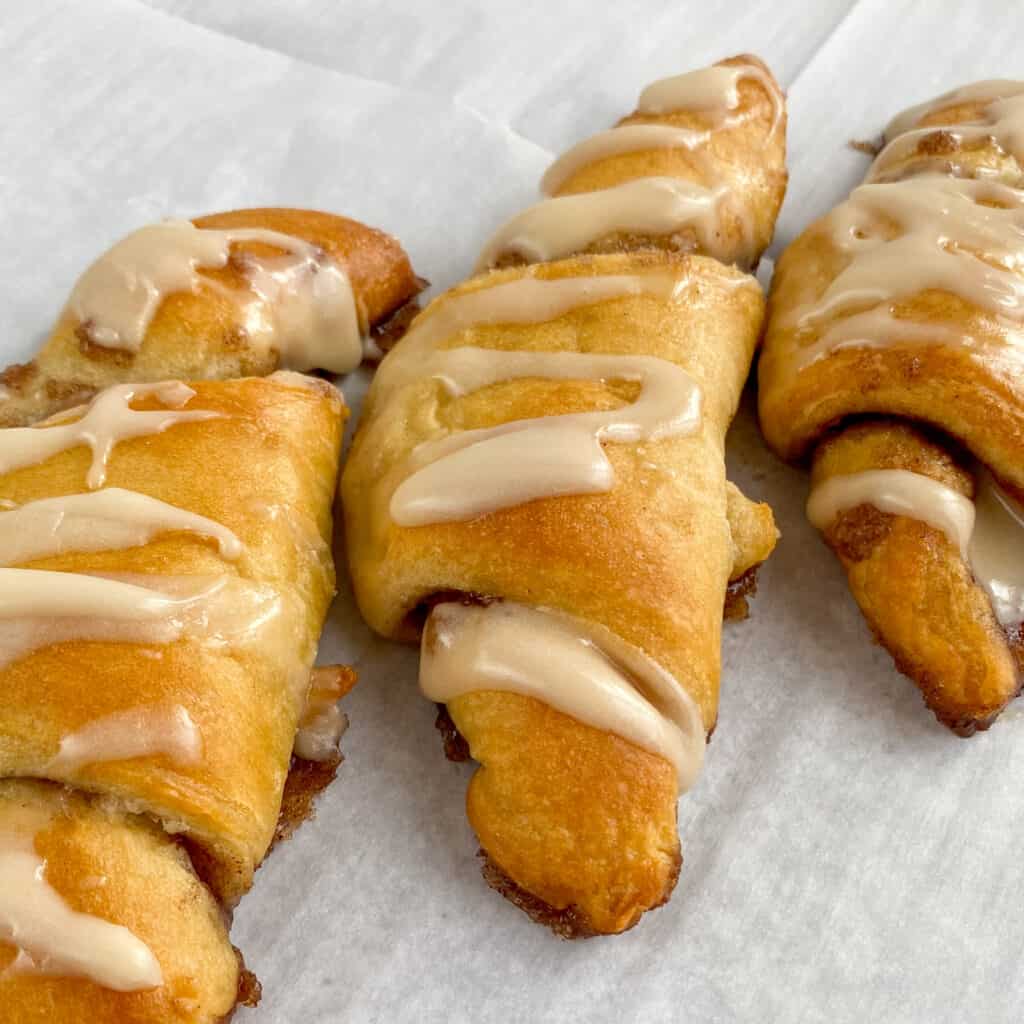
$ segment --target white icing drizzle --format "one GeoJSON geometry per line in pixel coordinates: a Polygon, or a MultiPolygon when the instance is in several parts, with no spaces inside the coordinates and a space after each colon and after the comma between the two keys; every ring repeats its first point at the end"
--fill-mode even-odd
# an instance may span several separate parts
{"type": "Polygon", "coordinates": [[[199,764],[203,754],[202,733],[186,709],[180,705],[147,705],[110,714],[97,719],[61,739],[58,752],[46,766],[47,773],[73,774],[83,766],[101,762],[117,761],[161,755],[183,767],[199,764]]]}
{"type": "Polygon", "coordinates": [[[727,115],[740,106],[739,83],[745,79],[753,79],[764,87],[773,105],[772,135],[776,131],[782,115],[783,100],[778,88],[768,73],[754,65],[714,65],[659,80],[646,87],[641,94],[637,106],[637,113],[652,115],[667,114],[682,110],[723,114],[723,126],[733,122],[727,115]]]}
{"type": "Polygon", "coordinates": [[[977,341],[966,331],[946,332],[942,327],[894,317],[892,303],[930,289],[946,291],[1002,320],[1024,320],[1024,282],[1021,252],[1024,247],[1024,192],[996,182],[928,175],[891,183],[863,185],[829,215],[825,225],[834,246],[851,259],[818,299],[791,312],[786,319],[805,332],[832,318],[837,318],[821,335],[795,353],[798,369],[838,348],[859,344],[878,346],[920,340],[947,341],[968,345],[977,341]],[[841,319],[849,311],[857,315],[841,319]]]}
{"type": "Polygon", "coordinates": [[[887,126],[884,133],[886,141],[890,141],[897,136],[915,128],[921,120],[933,113],[969,103],[981,103],[988,104],[998,99],[1010,97],[1024,93],[1024,82],[1004,79],[993,79],[973,82],[949,91],[934,98],[908,108],[893,117],[887,126]]]}
{"type": "Polygon", "coordinates": [[[993,182],[926,176],[890,184],[861,186],[831,215],[833,240],[840,249],[853,255],[853,262],[833,281],[813,311],[803,314],[802,321],[826,317],[852,303],[877,302],[910,295],[929,288],[945,290],[995,314],[1018,317],[1024,309],[1024,282],[1020,277],[1020,250],[1024,242],[1024,192],[993,182]],[[879,218],[888,218],[898,225],[902,232],[892,239],[879,230],[879,218]]]}
{"type": "Polygon", "coordinates": [[[829,478],[813,490],[807,505],[808,518],[818,529],[825,529],[843,511],[866,503],[888,513],[917,519],[943,531],[968,563],[975,578],[989,596],[997,619],[1005,626],[1015,626],[1024,622],[1024,509],[998,485],[990,473],[979,467],[976,473],[976,493],[974,502],[957,491],[925,475],[898,469],[872,470],[829,478]]]}
{"type": "Polygon", "coordinates": [[[943,531],[965,558],[975,521],[974,504],[968,497],[929,476],[901,469],[877,469],[831,477],[814,488],[809,497],[806,510],[809,521],[820,530],[824,530],[845,510],[867,504],[889,514],[917,519],[943,531]]]}
{"type": "Polygon", "coordinates": [[[348,726],[348,719],[338,706],[337,701],[343,695],[345,675],[336,667],[313,668],[310,678],[310,687],[294,744],[294,752],[299,758],[312,761],[326,761],[336,757],[340,740],[348,726]]]}
{"type": "Polygon", "coordinates": [[[169,644],[186,635],[219,646],[244,643],[264,634],[265,629],[283,619],[281,598],[274,589],[232,576],[130,576],[121,578],[99,575],[8,568],[0,569],[0,668],[39,648],[68,641],[169,644]]]}
{"type": "Polygon", "coordinates": [[[151,949],[129,929],[93,915],[74,911],[46,879],[46,862],[36,853],[32,839],[16,831],[6,831],[0,820],[0,940],[13,944],[20,950],[15,970],[35,970],[49,974],[84,977],[108,989],[129,992],[155,988],[164,984],[161,969],[151,949]]]}
{"type": "Polygon", "coordinates": [[[172,293],[197,291],[201,285],[217,288],[244,303],[244,326],[254,347],[277,350],[283,367],[298,370],[322,369],[340,373],[357,367],[362,358],[362,333],[355,295],[345,270],[318,247],[301,238],[262,228],[201,229],[186,221],[169,221],[141,228],[117,243],[81,275],[69,299],[69,308],[87,327],[90,340],[102,346],[138,352],[160,303],[172,293]],[[248,300],[200,275],[200,269],[223,269],[232,257],[232,247],[243,242],[261,243],[283,251],[283,257],[258,257],[246,252],[234,256],[245,270],[252,295],[248,300]]]}
{"type": "Polygon", "coordinates": [[[711,129],[698,129],[660,124],[627,124],[602,132],[582,141],[555,160],[542,178],[541,191],[552,196],[564,183],[584,166],[614,155],[651,149],[680,148],[695,152],[710,141],[713,131],[730,127],[737,122],[737,116],[729,114],[740,106],[739,81],[753,78],[762,84],[770,96],[774,111],[771,135],[777,130],[783,111],[783,98],[771,76],[754,65],[730,66],[715,65],[655,82],[644,89],[638,102],[637,113],[647,115],[669,114],[683,110],[718,114],[719,118],[711,129]]]}
{"type": "Polygon", "coordinates": [[[693,434],[701,423],[701,391],[695,380],[682,368],[666,360],[642,355],[607,355],[566,352],[499,351],[468,347],[437,353],[431,368],[452,395],[462,395],[498,382],[531,377],[554,379],[618,379],[639,382],[642,390],[634,402],[621,409],[510,421],[489,429],[468,430],[417,446],[410,460],[411,474],[395,489],[390,506],[391,518],[402,527],[469,519],[539,498],[604,492],[612,488],[615,474],[600,442],[630,443],[693,434]]]}
{"type": "Polygon", "coordinates": [[[977,483],[975,499],[976,521],[969,548],[969,560],[973,573],[989,594],[996,616],[1004,626],[1017,626],[1024,622],[1024,507],[1003,489],[987,470],[976,474],[977,483]]]}
{"type": "MultiPolygon", "coordinates": [[[[588,248],[595,240],[614,232],[672,235],[691,227],[703,252],[730,261],[721,244],[719,227],[721,200],[732,193],[725,185],[711,189],[682,178],[653,176],[640,178],[605,189],[556,197],[531,207],[504,225],[485,247],[477,269],[495,264],[505,252],[533,261],[557,258],[588,248]]],[[[541,181],[541,192],[550,197],[584,166],[618,154],[665,148],[686,149],[699,171],[706,172],[707,158],[700,149],[710,141],[713,131],[730,127],[742,118],[730,113],[740,107],[739,82],[747,77],[759,81],[770,95],[774,110],[771,134],[775,133],[783,112],[783,99],[771,77],[759,67],[716,65],[653,83],[642,92],[638,104],[638,114],[659,115],[683,110],[720,115],[712,128],[701,130],[662,124],[627,124],[602,132],[576,145],[550,166],[541,181]]],[[[752,232],[749,213],[740,203],[731,203],[750,249],[752,232]]],[[[752,251],[741,258],[748,264],[754,255],[752,251]]]]}
{"type": "Polygon", "coordinates": [[[641,383],[640,396],[631,404],[616,410],[510,421],[494,428],[460,432],[418,445],[407,462],[408,477],[396,487],[389,506],[393,521],[404,526],[468,519],[537,498],[607,491],[613,484],[612,469],[600,441],[626,443],[690,434],[701,426],[701,391],[695,380],[678,365],[656,357],[575,352],[521,352],[464,346],[439,350],[437,345],[470,328],[489,325],[548,322],[582,306],[622,297],[648,294],[672,303],[686,285],[686,277],[651,274],[545,279],[526,277],[449,297],[428,309],[379,369],[375,385],[375,401],[386,401],[386,395],[409,382],[435,376],[452,396],[465,394],[503,381],[533,377],[569,380],[629,380],[641,383]]]}
{"type": "Polygon", "coordinates": [[[541,193],[552,197],[563,184],[585,166],[616,155],[653,149],[676,148],[695,151],[710,140],[711,132],[660,124],[627,124],[598,133],[580,142],[558,157],[548,168],[541,180],[541,193]]]}
{"type": "Polygon", "coordinates": [[[836,319],[812,342],[801,345],[795,352],[793,358],[794,368],[798,371],[838,350],[863,348],[883,349],[896,345],[903,347],[942,344],[970,348],[981,341],[956,324],[932,320],[920,321],[896,316],[891,305],[884,304],[873,308],[836,319]]]}
{"type": "Polygon", "coordinates": [[[125,384],[112,386],[97,394],[85,409],[70,410],[33,427],[5,429],[0,434],[0,474],[38,463],[66,450],[82,445],[90,446],[94,457],[86,478],[89,489],[100,488],[105,482],[108,461],[115,445],[123,440],[160,433],[180,423],[202,421],[220,417],[219,412],[182,409],[196,393],[181,382],[173,381],[150,384],[125,384]],[[134,399],[152,395],[170,408],[165,410],[136,411],[130,407],[134,399]],[[67,423],[69,415],[79,415],[79,419],[67,423]]]}
{"type": "Polygon", "coordinates": [[[107,488],[96,491],[31,501],[10,511],[0,511],[0,566],[10,566],[71,551],[86,552],[129,548],[147,544],[157,535],[168,532],[187,532],[215,540],[223,557],[233,561],[241,555],[242,544],[236,535],[218,522],[138,492],[117,488],[107,488]]]}
{"type": "Polygon", "coordinates": [[[434,302],[418,316],[401,342],[381,363],[374,380],[375,399],[382,402],[393,390],[432,372],[424,365],[441,343],[471,329],[506,324],[535,324],[553,321],[574,310],[613,300],[649,294],[662,302],[674,302],[687,288],[690,279],[681,274],[650,273],[627,275],[609,275],[545,279],[528,276],[444,297],[434,302]]]}
{"type": "Polygon", "coordinates": [[[705,731],[700,710],[678,681],[641,650],[615,636],[609,629],[548,610],[503,601],[484,607],[445,603],[433,608],[423,634],[420,668],[420,689],[431,700],[447,703],[471,692],[504,691],[530,696],[584,723],[616,735],[670,762],[676,768],[681,792],[691,787],[704,761],[705,731]]]}
{"type": "Polygon", "coordinates": [[[494,265],[502,255],[513,254],[531,262],[557,259],[582,250],[605,235],[617,232],[663,235],[674,235],[691,227],[702,251],[717,257],[720,251],[718,232],[721,200],[729,193],[725,187],[711,190],[683,179],[668,177],[645,177],[606,189],[552,198],[530,207],[504,224],[486,244],[477,265],[478,271],[494,265]]]}
{"type": "MultiPolygon", "coordinates": [[[[992,139],[1001,148],[1019,160],[1024,160],[1024,82],[1008,80],[990,80],[972,83],[904,111],[891,121],[885,132],[887,144],[874,161],[868,173],[868,180],[878,180],[893,165],[914,154],[921,140],[940,131],[950,136],[958,145],[980,139],[992,139]],[[978,120],[967,122],[936,123],[925,127],[917,127],[922,120],[932,114],[966,104],[984,104],[982,115],[978,120]]],[[[939,159],[946,159],[948,155],[942,154],[939,159]]]]}

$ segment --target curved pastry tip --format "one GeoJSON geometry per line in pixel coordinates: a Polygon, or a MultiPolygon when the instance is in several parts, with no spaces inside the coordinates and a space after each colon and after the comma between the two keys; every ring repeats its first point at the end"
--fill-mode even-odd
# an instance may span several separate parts
{"type": "MultiPolygon", "coordinates": [[[[481,872],[487,884],[528,916],[533,921],[548,928],[554,935],[565,940],[587,939],[609,934],[595,928],[585,913],[573,905],[560,909],[554,907],[520,887],[493,861],[485,850],[481,848],[477,852],[482,861],[481,872]]],[[[653,910],[667,903],[676,884],[682,865],[682,855],[677,851],[674,871],[662,900],[646,909],[653,910]]],[[[619,934],[634,928],[644,913],[639,910],[633,920],[613,934],[619,934]]]]}

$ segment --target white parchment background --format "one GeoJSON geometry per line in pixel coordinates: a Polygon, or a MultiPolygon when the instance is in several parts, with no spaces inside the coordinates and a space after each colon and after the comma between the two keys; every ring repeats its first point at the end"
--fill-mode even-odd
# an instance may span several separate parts
{"type": "MultiPolygon", "coordinates": [[[[730,436],[730,471],[747,492],[771,501],[784,534],[747,623],[726,630],[721,716],[701,782],[679,805],[686,864],[673,900],[623,937],[570,944],[554,940],[482,884],[462,804],[469,769],[443,760],[430,705],[416,695],[414,653],[374,640],[342,597],[325,634],[322,658],[355,661],[363,679],[347,704],[352,722],[340,778],[320,802],[318,818],[269,858],[236,918],[233,938],[264,982],[264,1002],[244,1022],[565,1021],[1016,1021],[1024,1005],[1024,902],[1019,896],[1024,718],[1012,710],[988,734],[963,742],[933,723],[914,689],[871,642],[836,565],[801,515],[806,479],[765,452],[747,408],[730,436]]],[[[35,1],[0,5],[0,358],[25,358],[47,330],[81,268],[124,231],[159,217],[262,204],[311,206],[353,215],[399,235],[421,273],[442,287],[462,277],[490,228],[527,201],[550,154],[627,112],[644,82],[746,49],[766,57],[789,92],[791,186],[777,235],[781,245],[849,190],[866,164],[845,142],[874,135],[895,109],[972,78],[1019,76],[1020,5],[997,0],[968,4],[874,0],[671,2],[330,0],[182,0],[35,1]]]]}

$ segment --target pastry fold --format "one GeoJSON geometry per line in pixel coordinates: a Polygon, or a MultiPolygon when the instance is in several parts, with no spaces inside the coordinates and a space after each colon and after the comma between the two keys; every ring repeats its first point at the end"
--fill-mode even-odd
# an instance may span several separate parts
{"type": "MultiPolygon", "coordinates": [[[[280,368],[325,369],[317,365],[292,366],[265,329],[296,282],[272,282],[275,292],[269,294],[252,268],[262,260],[274,268],[286,251],[279,246],[257,238],[240,238],[230,242],[230,257],[223,267],[198,265],[192,282],[165,294],[151,316],[138,349],[104,343],[69,301],[47,340],[32,362],[8,367],[1,376],[0,427],[25,425],[87,399],[98,390],[116,383],[184,379],[222,379],[266,375],[280,368]]],[[[339,267],[351,285],[362,332],[383,339],[400,328],[416,308],[413,301],[422,287],[399,243],[389,235],[347,218],[312,210],[270,208],[238,210],[194,218],[193,225],[204,231],[273,233],[309,246],[315,274],[325,265],[339,267]]],[[[121,265],[126,276],[146,273],[128,263],[121,265]]]]}
{"type": "MultiPolygon", "coordinates": [[[[616,481],[608,493],[563,495],[516,505],[464,521],[398,526],[388,508],[417,445],[441,435],[538,417],[620,407],[636,396],[636,387],[619,381],[531,377],[503,381],[467,394],[452,394],[439,379],[403,361],[404,341],[385,359],[379,374],[410,369],[397,388],[374,383],[341,482],[350,564],[360,608],[373,629],[387,636],[415,641],[434,602],[456,598],[495,599],[558,610],[601,626],[648,654],[672,674],[699,709],[705,731],[714,727],[718,707],[720,629],[727,583],[736,565],[743,568],[775,544],[770,514],[752,513],[738,539],[731,534],[727,510],[731,500],[739,520],[746,501],[726,483],[722,448],[759,335],[764,299],[752,279],[707,257],[648,253],[591,256],[494,272],[465,282],[431,303],[416,325],[445,317],[448,304],[515,282],[677,274],[682,290],[673,298],[636,293],[574,308],[544,323],[478,325],[450,333],[438,348],[655,356],[685,369],[699,384],[703,402],[700,428],[688,436],[604,447],[616,481]]],[[[670,894],[681,862],[675,824],[677,773],[667,759],[519,693],[470,693],[448,703],[449,714],[481,767],[470,785],[467,810],[488,858],[500,871],[502,889],[559,931],[574,934],[622,931],[670,894]]]]}
{"type": "Polygon", "coordinates": [[[892,480],[930,498],[907,510],[877,496],[843,504],[818,524],[847,571],[850,587],[875,635],[919,687],[937,718],[963,735],[988,726],[1020,687],[1020,625],[1006,608],[999,612],[970,551],[983,528],[979,494],[991,477],[1008,508],[1024,491],[1024,363],[1022,357],[1021,207],[1024,202],[1019,154],[1004,135],[1020,103],[1020,83],[994,82],[965,87],[895,118],[864,184],[845,202],[802,232],[777,262],[769,303],[769,321],[759,367],[760,419],[767,441],[784,459],[812,459],[814,495],[833,494],[859,480],[892,480]],[[966,516],[960,535],[920,510],[939,501],[966,516]]]}
{"type": "Polygon", "coordinates": [[[642,93],[637,109],[610,129],[583,141],[553,162],[540,183],[547,198],[508,221],[485,246],[478,269],[555,259],[569,255],[626,252],[652,248],[678,253],[698,252],[745,269],[753,268],[770,242],[786,186],[785,149],[786,114],[782,92],[766,66],[754,56],[740,55],[688,74],[656,82],[642,93]]]}
{"type": "Polygon", "coordinates": [[[227,1021],[250,981],[228,937],[227,918],[208,888],[197,877],[185,850],[147,816],[128,813],[111,803],[40,781],[8,779],[0,781],[0,830],[27,811],[44,819],[33,844],[46,866],[46,879],[72,911],[125,927],[149,950],[159,963],[163,983],[153,988],[119,992],[86,978],[20,966],[16,947],[0,940],[0,1023],[5,1024],[57,1024],[61,1022],[214,1022],[227,1021]]]}
{"type": "MultiPolygon", "coordinates": [[[[233,1007],[241,970],[227,938],[223,911],[238,902],[273,839],[320,632],[334,588],[330,519],[346,408],[336,389],[321,380],[280,371],[267,377],[173,385],[172,422],[134,436],[123,430],[106,457],[104,489],[85,487],[97,455],[82,443],[0,473],[0,494],[5,508],[63,496],[134,495],[199,521],[199,528],[167,526],[133,543],[94,550],[81,538],[44,555],[8,561],[4,573],[35,570],[81,579],[141,587],[200,604],[170,636],[118,634],[118,614],[100,607],[84,619],[72,617],[62,634],[45,631],[26,645],[22,632],[4,633],[7,655],[0,669],[0,875],[11,868],[5,836],[18,835],[45,861],[45,879],[71,908],[122,925],[148,945],[160,966],[163,982],[118,992],[65,966],[47,974],[47,948],[28,950],[31,970],[0,973],[0,1020],[50,1020],[215,1021],[233,1007]],[[26,807],[48,819],[31,830],[18,825],[26,807]]],[[[151,387],[129,399],[130,416],[168,409],[167,394],[151,387]]],[[[95,410],[75,409],[18,434],[57,431],[95,410]]],[[[0,964],[16,956],[18,936],[0,933],[0,964]]],[[[0,432],[0,460],[6,457],[10,432],[0,432]]]]}
{"type": "Polygon", "coordinates": [[[482,844],[487,882],[536,919],[565,937],[622,932],[669,898],[681,865],[675,802],[699,772],[705,740],[717,718],[722,618],[742,613],[758,566],[778,537],[769,508],[749,501],[725,478],[724,441],[759,338],[765,302],[755,281],[735,266],[753,266],[770,240],[785,185],[785,102],[776,82],[757,58],[738,57],[648,86],[634,114],[556,159],[540,184],[548,198],[509,220],[485,245],[478,268],[498,268],[460,284],[431,303],[378,369],[341,483],[348,552],[357,600],[369,624],[384,636],[421,643],[421,690],[443,706],[438,721],[449,757],[480,762],[466,795],[469,818],[482,844]]]}
{"type": "MultiPolygon", "coordinates": [[[[1015,486],[1024,488],[1024,465],[1018,457],[1024,438],[1024,363],[1019,344],[1020,327],[937,287],[920,290],[893,302],[891,335],[880,344],[858,344],[855,330],[848,345],[819,353],[817,349],[827,331],[865,310],[840,313],[808,328],[796,327],[792,313],[818,303],[830,284],[849,266],[850,258],[831,243],[828,215],[801,234],[780,256],[775,269],[769,301],[769,319],[758,371],[760,419],[766,440],[784,458],[795,461],[807,455],[819,438],[846,418],[876,414],[898,416],[932,426],[953,438],[1015,486]],[[913,336],[901,339],[901,332],[913,330],[913,336]]],[[[889,222],[880,228],[895,237],[899,227],[889,222]]]]}

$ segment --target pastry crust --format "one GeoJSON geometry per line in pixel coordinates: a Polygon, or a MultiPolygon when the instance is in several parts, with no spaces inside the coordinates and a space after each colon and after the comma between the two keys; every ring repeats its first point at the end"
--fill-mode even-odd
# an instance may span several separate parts
{"type": "MultiPolygon", "coordinates": [[[[90,342],[87,328],[69,308],[64,310],[39,354],[28,364],[7,367],[0,379],[8,394],[0,404],[0,427],[24,425],[80,402],[109,384],[170,379],[222,379],[266,375],[278,369],[279,353],[252,345],[245,328],[244,309],[232,295],[251,295],[251,288],[238,255],[275,256],[281,252],[261,242],[238,242],[231,247],[234,258],[225,268],[198,271],[209,284],[193,292],[169,294],[156,311],[139,352],[104,347],[90,342]]],[[[300,238],[317,246],[345,267],[367,328],[389,321],[403,305],[412,302],[422,286],[399,243],[391,236],[352,220],[319,211],[269,208],[231,211],[193,219],[197,228],[263,228],[300,238]]]]}
{"type": "MultiPolygon", "coordinates": [[[[233,905],[246,889],[273,836],[309,671],[335,582],[328,538],[345,406],[333,386],[295,373],[198,384],[187,408],[219,411],[220,418],[177,424],[166,432],[118,442],[109,460],[107,485],[129,488],[216,520],[234,532],[245,547],[238,561],[224,560],[214,543],[190,533],[163,533],[144,546],[115,551],[67,552],[22,567],[76,572],[150,574],[165,577],[229,575],[267,589],[281,601],[281,628],[256,641],[215,646],[187,636],[168,645],[68,641],[38,648],[0,669],[4,705],[0,720],[0,776],[50,778],[112,799],[121,806],[150,815],[185,838],[203,878],[226,905],[233,905]],[[191,767],[157,756],[56,769],[50,764],[63,737],[104,716],[157,703],[183,706],[203,735],[203,758],[191,767]],[[102,686],[82,685],[90,679],[102,679],[102,686]]],[[[0,497],[18,503],[82,490],[90,453],[81,446],[0,477],[0,497]]],[[[136,400],[133,409],[161,408],[158,398],[136,400]]]]}
{"type": "Polygon", "coordinates": [[[681,856],[676,824],[677,780],[672,764],[612,734],[587,726],[534,699],[517,694],[480,691],[450,702],[448,711],[460,732],[469,739],[471,755],[481,766],[471,780],[467,795],[467,815],[490,861],[511,881],[570,924],[573,936],[622,932],[636,924],[643,912],[666,902],[678,877],[681,856]]]}
{"type": "Polygon", "coordinates": [[[828,429],[853,416],[873,413],[910,419],[936,427],[961,443],[1011,485],[1024,488],[1024,462],[1018,456],[1024,448],[1024,365],[1019,354],[1019,331],[950,293],[928,290],[894,304],[895,315],[935,331],[912,344],[837,349],[799,370],[801,349],[815,342],[834,321],[826,321],[816,330],[800,336],[784,314],[818,300],[832,281],[849,265],[849,259],[831,244],[823,219],[810,227],[780,256],[773,279],[766,338],[758,369],[760,422],[768,443],[786,460],[803,458],[828,429]],[[979,347],[946,343],[949,336],[960,334],[982,338],[979,347]]]}
{"type": "Polygon", "coordinates": [[[42,781],[0,779],[0,827],[11,812],[23,807],[53,815],[46,827],[35,836],[35,851],[46,861],[45,878],[72,909],[127,927],[150,948],[160,963],[164,983],[157,988],[131,992],[112,991],[84,978],[12,969],[17,949],[0,939],[0,1024],[48,1024],[89,1021],[140,1024],[175,1022],[182,1024],[214,1024],[227,1018],[236,1004],[242,973],[239,958],[227,936],[227,919],[208,889],[197,877],[182,846],[146,817],[126,813],[110,801],[101,801],[42,781]]]}
{"type": "Polygon", "coordinates": [[[757,567],[766,560],[774,549],[779,536],[770,506],[762,502],[753,502],[744,495],[735,484],[726,480],[726,511],[733,548],[733,560],[729,578],[731,583],[739,580],[750,574],[756,574],[757,567]]]}
{"type": "MultiPolygon", "coordinates": [[[[874,413],[908,418],[940,429],[993,469],[1001,479],[1018,488],[1024,487],[1024,465],[1018,457],[1024,443],[1024,376],[1019,327],[947,291],[927,288],[891,304],[895,320],[912,322],[919,334],[912,343],[840,348],[808,363],[807,352],[843,314],[798,328],[787,314],[817,301],[853,259],[831,240],[827,214],[809,226],[780,256],[773,276],[765,341],[758,368],[760,419],[767,441],[784,459],[802,459],[826,431],[848,417],[874,413]],[[955,343],[957,337],[976,340],[973,345],[955,343]]],[[[955,177],[1001,180],[1014,187],[1021,185],[1021,169],[991,135],[964,139],[942,127],[981,116],[983,102],[938,105],[916,121],[915,127],[933,127],[903,159],[886,162],[884,182],[937,173],[955,177]]],[[[885,238],[897,237],[901,226],[879,214],[877,223],[885,238]]]]}
{"type": "Polygon", "coordinates": [[[940,173],[966,178],[983,176],[1019,188],[1024,184],[1024,169],[1014,154],[989,135],[967,140],[945,129],[949,125],[984,121],[985,100],[951,101],[935,107],[916,120],[915,128],[935,128],[934,132],[922,136],[915,147],[904,156],[893,160],[885,173],[874,180],[889,181],[924,173],[940,173]]]}
{"type": "MultiPolygon", "coordinates": [[[[1020,324],[938,287],[921,289],[886,303],[893,325],[861,345],[852,331],[850,345],[830,348],[821,344],[823,335],[865,309],[864,302],[799,324],[795,314],[817,302],[855,257],[837,245],[827,216],[814,223],[781,254],[773,279],[765,344],[759,364],[759,408],[764,437],[783,458],[794,460],[813,454],[813,483],[863,470],[901,469],[928,476],[973,499],[974,482],[965,465],[973,455],[1013,492],[1024,488],[1024,374],[1020,324]]],[[[842,512],[823,534],[846,568],[851,589],[877,639],[891,652],[899,669],[915,680],[938,719],[964,736],[987,727],[1019,689],[1023,657],[1018,629],[1004,630],[958,549],[941,531],[923,522],[863,505],[842,512]]],[[[870,180],[886,188],[911,188],[915,177],[942,175],[1022,186],[1021,167],[992,134],[946,130],[953,123],[984,123],[985,101],[937,103],[908,127],[927,128],[904,153],[883,150],[870,180]]],[[[960,238],[953,219],[941,246],[1020,274],[1010,256],[975,250],[969,238],[960,238]]],[[[875,210],[877,237],[888,240],[903,236],[909,228],[875,210]]],[[[1000,207],[999,195],[978,193],[977,205],[1000,207]]]]}
{"type": "MultiPolygon", "coordinates": [[[[323,381],[288,372],[267,377],[195,383],[187,408],[215,411],[217,418],[178,423],[163,432],[117,442],[107,464],[107,486],[128,488],[218,521],[244,545],[237,561],[224,558],[217,544],[193,533],[164,532],[140,547],[98,552],[69,552],[23,564],[21,568],[173,578],[226,576],[277,596],[280,627],[213,645],[188,634],[165,645],[68,640],[33,650],[0,668],[4,702],[0,720],[0,833],[7,815],[26,807],[50,820],[31,836],[35,853],[45,861],[45,880],[71,909],[123,926],[148,947],[161,967],[162,985],[137,991],[115,991],[85,977],[9,969],[18,947],[0,941],[0,1022],[105,1020],[210,1024],[229,1019],[237,1003],[255,1003],[260,989],[227,938],[227,911],[250,885],[253,873],[275,837],[284,839],[310,811],[314,794],[333,777],[339,759],[315,766],[292,759],[292,747],[319,634],[335,586],[329,543],[344,407],[338,392],[323,381]],[[108,715],[157,704],[183,707],[202,735],[202,758],[185,764],[160,754],[60,768],[51,763],[64,737],[108,715]]],[[[91,452],[80,446],[0,476],[0,497],[16,503],[82,491],[91,452]]],[[[140,397],[133,409],[161,408],[159,397],[140,397]]]]}
{"type": "MultiPolygon", "coordinates": [[[[785,193],[788,177],[785,165],[786,115],[784,106],[777,107],[765,83],[755,78],[743,78],[738,85],[740,105],[730,116],[734,123],[711,131],[709,140],[692,152],[683,147],[655,148],[613,155],[587,164],[568,177],[553,194],[559,196],[608,188],[638,178],[662,176],[684,179],[709,188],[727,185],[732,193],[730,203],[722,205],[714,243],[724,262],[745,264],[752,254],[754,263],[771,242],[778,213],[785,193]]],[[[582,251],[589,253],[632,252],[646,247],[675,252],[700,251],[699,239],[691,226],[669,235],[629,235],[618,233],[603,236],[582,251]]],[[[691,110],[680,110],[658,115],[635,112],[621,119],[616,126],[651,124],[704,131],[715,128],[718,116],[691,110]]],[[[717,62],[722,66],[755,66],[774,84],[769,68],[758,58],[746,53],[717,62]]]]}
{"type": "MultiPolygon", "coordinates": [[[[962,736],[987,727],[1019,690],[1017,665],[985,592],[978,586],[953,542],[941,530],[919,520],[889,514],[865,504],[845,511],[823,533],[846,570],[850,588],[875,636],[892,654],[899,670],[915,680],[937,718],[962,736]]],[[[884,420],[855,425],[822,443],[815,452],[812,482],[814,486],[833,476],[875,469],[902,469],[928,476],[971,498],[975,487],[971,475],[959,466],[945,448],[908,424],[884,420]]]]}
{"type": "MultiPolygon", "coordinates": [[[[745,518],[737,544],[730,532],[722,446],[758,337],[764,299],[742,274],[705,257],[649,254],[592,256],[493,272],[461,284],[432,304],[431,312],[457,296],[525,277],[550,278],[677,271],[689,281],[676,305],[643,293],[580,307],[546,323],[477,326],[443,343],[505,349],[648,354],[679,363],[702,384],[704,420],[697,434],[634,445],[605,445],[616,476],[611,492],[541,499],[472,520],[406,528],[395,525],[387,508],[413,447],[439,431],[491,426],[514,419],[618,406],[633,399],[636,387],[614,382],[518,379],[456,398],[428,377],[409,382],[381,403],[373,387],[341,482],[349,555],[359,605],[370,626],[387,636],[413,641],[434,599],[476,594],[553,608],[605,626],[664,665],[699,705],[708,731],[715,723],[718,701],[720,632],[726,587],[735,566],[771,549],[775,527],[733,495],[734,509],[745,518]]],[[[489,858],[509,880],[560,915],[570,914],[578,932],[621,932],[668,897],[679,867],[675,770],[666,760],[522,695],[482,691],[452,701],[447,710],[481,767],[469,788],[467,810],[489,858]]]]}

